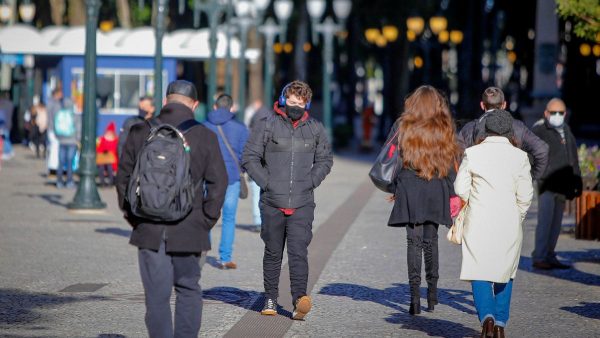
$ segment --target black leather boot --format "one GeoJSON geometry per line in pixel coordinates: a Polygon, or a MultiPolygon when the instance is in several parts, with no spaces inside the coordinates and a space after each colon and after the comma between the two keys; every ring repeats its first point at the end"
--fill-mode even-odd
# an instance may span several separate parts
{"type": "Polygon", "coordinates": [[[409,314],[414,315],[419,314],[421,313],[420,300],[420,290],[419,286],[415,286],[411,285],[410,287],[411,295],[411,301],[409,310],[409,314]]]}

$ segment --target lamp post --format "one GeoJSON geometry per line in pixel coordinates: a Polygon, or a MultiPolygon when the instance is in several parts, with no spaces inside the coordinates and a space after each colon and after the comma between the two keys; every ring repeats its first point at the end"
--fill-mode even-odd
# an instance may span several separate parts
{"type": "Polygon", "coordinates": [[[209,81],[207,103],[210,106],[215,95],[217,82],[216,75],[216,67],[217,29],[218,21],[222,12],[228,4],[222,0],[209,0],[201,2],[199,0],[195,0],[194,15],[194,27],[199,27],[199,12],[203,11],[206,15],[208,19],[210,28],[209,35],[209,46],[210,50],[209,67],[209,81]]]}
{"type": "Polygon", "coordinates": [[[238,63],[239,82],[238,103],[238,118],[240,121],[244,121],[244,116],[246,93],[246,67],[245,52],[247,47],[248,31],[254,22],[252,15],[253,5],[250,0],[238,0],[235,5],[236,19],[236,24],[238,25],[240,34],[240,47],[238,63]]]}
{"type": "Polygon", "coordinates": [[[265,41],[264,52],[265,63],[264,70],[264,84],[263,101],[264,105],[268,107],[271,102],[272,104],[273,94],[273,89],[274,61],[274,52],[273,48],[275,37],[280,31],[280,27],[276,24],[272,18],[268,18],[263,26],[258,29],[264,36],[265,41]]]}
{"type": "MultiPolygon", "coordinates": [[[[309,0],[307,3],[308,11],[313,23],[312,27],[314,36],[316,32],[322,34],[324,43],[322,55],[322,62],[323,66],[322,73],[323,78],[322,85],[323,107],[323,121],[330,141],[332,141],[332,118],[331,95],[331,75],[333,72],[333,49],[334,35],[344,28],[340,25],[335,23],[331,17],[327,17],[322,23],[318,23],[324,11],[325,5],[325,0],[309,0]]],[[[350,0],[334,0],[334,15],[342,22],[344,23],[350,13],[352,4],[350,0]]]]}
{"type": "Polygon", "coordinates": [[[157,111],[160,111],[162,104],[162,97],[163,93],[162,86],[163,82],[162,75],[163,75],[162,68],[162,42],[165,26],[165,17],[167,9],[167,0],[157,0],[157,12],[155,32],[155,45],[154,68],[154,104],[157,111]]]}
{"type": "Polygon", "coordinates": [[[81,151],[79,174],[80,180],[74,200],[66,206],[70,209],[103,209],[107,205],[101,201],[97,189],[95,181],[96,171],[96,152],[95,148],[97,116],[96,111],[96,33],[100,3],[98,0],[86,0],[86,33],[84,75],[84,106],[82,126],[82,153],[81,151]]]}

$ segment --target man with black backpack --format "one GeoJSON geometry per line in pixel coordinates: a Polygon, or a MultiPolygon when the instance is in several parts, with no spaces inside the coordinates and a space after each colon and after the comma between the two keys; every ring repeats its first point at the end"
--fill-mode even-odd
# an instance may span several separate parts
{"type": "Polygon", "coordinates": [[[146,306],[145,322],[150,337],[197,337],[200,328],[202,311],[202,294],[199,282],[201,269],[200,258],[202,252],[210,250],[209,232],[219,217],[227,186],[228,179],[216,135],[194,120],[193,110],[198,106],[196,87],[191,83],[180,79],[169,84],[166,94],[165,105],[156,119],[134,125],[131,129],[120,159],[117,176],[117,188],[119,205],[133,229],[129,243],[137,247],[141,277],[145,292],[146,306]],[[174,286],[176,291],[175,316],[174,326],[171,318],[170,297],[174,286]]]}
{"type": "MultiPolygon", "coordinates": [[[[457,136],[458,142],[463,149],[470,147],[479,143],[485,138],[485,120],[488,115],[505,109],[507,104],[504,98],[504,94],[500,88],[494,87],[489,87],[483,92],[480,106],[484,113],[481,117],[464,125],[457,136]]],[[[538,179],[544,174],[548,161],[548,145],[538,137],[520,120],[513,119],[512,135],[517,147],[528,153],[529,157],[533,159],[532,168],[532,175],[534,179],[538,179]]]]}
{"type": "Polygon", "coordinates": [[[242,165],[261,189],[260,205],[262,222],[261,237],[265,244],[263,260],[263,274],[266,300],[261,315],[277,315],[278,287],[284,246],[287,242],[288,260],[290,271],[291,290],[294,307],[292,319],[302,320],[312,307],[311,298],[307,295],[308,265],[308,246],[312,238],[312,225],[315,207],[313,190],[321,184],[329,173],[333,164],[333,158],[326,132],[321,123],[308,116],[312,94],[310,87],[302,81],[293,81],[284,87],[278,101],[274,105],[274,114],[259,122],[252,131],[243,153],[242,165]]]}

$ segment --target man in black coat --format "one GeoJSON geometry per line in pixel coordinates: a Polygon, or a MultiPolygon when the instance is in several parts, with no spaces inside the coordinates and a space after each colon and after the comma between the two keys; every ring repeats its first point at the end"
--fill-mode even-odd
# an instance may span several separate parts
{"type": "MultiPolygon", "coordinates": [[[[489,114],[493,114],[495,110],[504,110],[507,106],[502,90],[496,87],[489,87],[484,91],[480,105],[481,109],[485,112],[479,119],[469,122],[462,127],[458,135],[458,142],[463,149],[470,147],[479,143],[485,138],[485,119],[489,114]]],[[[530,158],[533,158],[532,171],[532,175],[534,179],[539,179],[544,172],[548,161],[548,145],[527,128],[523,122],[519,120],[513,119],[513,124],[512,128],[514,141],[516,141],[518,147],[529,154],[530,158]]]]}
{"type": "Polygon", "coordinates": [[[553,98],[547,104],[544,114],[544,119],[536,123],[532,131],[549,145],[548,165],[543,175],[538,181],[538,222],[535,235],[535,247],[532,255],[533,267],[541,269],[569,269],[569,265],[559,262],[556,257],[555,248],[561,229],[563,213],[566,201],[581,195],[582,189],[582,181],[578,158],[576,141],[569,127],[565,122],[567,112],[565,103],[561,99],[553,98]]]}
{"type": "MultiPolygon", "coordinates": [[[[141,277],[145,292],[146,306],[145,322],[150,337],[197,337],[200,328],[202,311],[202,292],[199,284],[201,267],[199,263],[201,252],[210,250],[209,232],[219,218],[228,182],[227,174],[219,147],[217,136],[202,125],[197,125],[188,130],[185,137],[190,147],[191,175],[197,187],[192,210],[185,218],[173,224],[163,224],[134,216],[126,200],[128,183],[134,169],[138,155],[150,131],[149,123],[139,123],[132,127],[119,162],[117,178],[117,189],[119,205],[133,229],[130,240],[130,244],[137,246],[141,277]],[[173,328],[170,304],[170,297],[174,286],[176,290],[175,321],[173,328]]],[[[169,84],[165,104],[157,118],[162,122],[176,126],[183,122],[194,118],[193,111],[198,105],[196,87],[191,83],[180,79],[169,84]]]]}
{"type": "Polygon", "coordinates": [[[263,274],[266,299],[262,315],[275,315],[277,311],[278,286],[284,246],[287,242],[292,297],[294,306],[292,319],[303,319],[312,306],[310,298],[307,294],[308,266],[308,246],[312,238],[312,225],[315,207],[313,191],[329,173],[333,164],[333,158],[326,132],[321,123],[309,117],[308,113],[312,92],[305,82],[295,81],[285,86],[271,116],[258,122],[257,126],[252,130],[244,151],[242,163],[247,172],[261,189],[260,205],[262,222],[261,237],[265,244],[263,263],[263,274]]]}
{"type": "Polygon", "coordinates": [[[118,152],[118,156],[120,157],[122,153],[127,137],[132,126],[145,120],[147,120],[153,117],[155,110],[154,104],[151,96],[142,96],[139,101],[138,106],[138,115],[129,117],[124,121],[119,133],[118,152]]]}

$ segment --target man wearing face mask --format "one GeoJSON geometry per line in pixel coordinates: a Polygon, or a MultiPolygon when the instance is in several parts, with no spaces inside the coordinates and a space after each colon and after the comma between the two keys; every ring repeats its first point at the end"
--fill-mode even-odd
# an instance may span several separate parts
{"type": "Polygon", "coordinates": [[[535,235],[535,248],[532,254],[533,267],[540,269],[569,269],[569,265],[559,262],[556,257],[555,248],[561,229],[563,213],[566,201],[581,195],[582,187],[582,182],[578,159],[576,142],[574,137],[565,121],[567,111],[565,103],[557,98],[553,98],[547,104],[544,114],[544,119],[537,122],[532,129],[534,133],[549,145],[548,165],[543,175],[538,181],[538,222],[535,235]]]}
{"type": "Polygon", "coordinates": [[[315,207],[313,191],[329,173],[333,164],[333,157],[325,129],[321,123],[309,117],[308,111],[313,92],[305,82],[294,81],[284,87],[278,101],[274,105],[274,114],[258,122],[252,130],[243,154],[242,165],[260,188],[261,237],[265,244],[263,260],[263,274],[266,300],[261,314],[266,315],[277,315],[278,288],[284,247],[287,243],[292,298],[294,306],[293,319],[302,320],[310,310],[313,303],[307,293],[308,267],[308,246],[312,238],[312,225],[315,207]]]}

